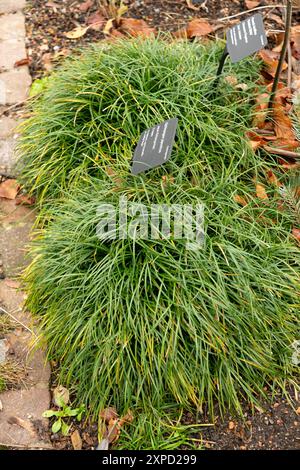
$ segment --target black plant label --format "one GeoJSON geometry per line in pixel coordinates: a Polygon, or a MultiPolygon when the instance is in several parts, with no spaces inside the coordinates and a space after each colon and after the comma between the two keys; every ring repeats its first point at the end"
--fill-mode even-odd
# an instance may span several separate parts
{"type": "Polygon", "coordinates": [[[140,138],[140,139],[134,153],[131,171],[132,175],[137,175],[148,170],[162,165],[169,160],[172,152],[178,124],[178,118],[173,118],[144,131],[140,138]]]}
{"type": "Polygon", "coordinates": [[[265,47],[267,43],[267,38],[264,26],[262,14],[256,14],[252,16],[231,28],[227,33],[227,51],[229,54],[231,59],[234,63],[239,61],[246,57],[251,55],[265,47]]]}

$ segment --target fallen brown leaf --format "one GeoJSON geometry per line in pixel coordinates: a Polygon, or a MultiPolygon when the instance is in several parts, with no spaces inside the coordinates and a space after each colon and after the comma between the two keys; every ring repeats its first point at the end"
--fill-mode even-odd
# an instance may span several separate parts
{"type": "Polygon", "coordinates": [[[134,419],[133,414],[130,409],[128,411],[125,415],[120,418],[119,422],[119,426],[121,427],[125,424],[130,424],[133,420],[134,419]]]}
{"type": "Polygon", "coordinates": [[[261,3],[260,0],[245,0],[245,4],[247,8],[248,9],[252,9],[258,7],[260,4],[261,3]]]}
{"type": "Polygon", "coordinates": [[[273,108],[273,113],[275,124],[274,129],[275,127],[275,133],[278,139],[290,140],[291,141],[296,140],[296,138],[291,118],[285,113],[285,110],[281,103],[276,99],[273,108]]]}
{"type": "Polygon", "coordinates": [[[275,174],[274,174],[271,170],[267,172],[267,179],[269,183],[277,187],[282,187],[282,183],[280,183],[275,174]]]}
{"type": "Polygon", "coordinates": [[[293,57],[295,57],[298,61],[300,58],[300,25],[298,25],[291,28],[290,43],[291,41],[292,53],[293,57]]]}
{"type": "Polygon", "coordinates": [[[106,24],[103,30],[103,34],[108,35],[112,32],[111,31],[114,27],[114,19],[109,19],[106,23],[106,24]]]}
{"type": "Polygon", "coordinates": [[[104,16],[98,12],[95,12],[95,13],[88,17],[86,22],[89,27],[90,25],[90,29],[97,31],[101,31],[106,21],[104,16]]]}
{"type": "Polygon", "coordinates": [[[63,33],[65,34],[63,35],[69,39],[76,39],[80,38],[85,35],[88,30],[91,26],[83,27],[84,26],[79,26],[74,29],[74,30],[67,32],[63,33]]]}
{"type": "MultiPolygon", "coordinates": [[[[276,14],[270,13],[268,16],[269,19],[271,19],[281,26],[284,26],[284,22],[281,16],[280,16],[276,14]]],[[[277,45],[282,44],[284,35],[284,33],[276,33],[277,38],[278,36],[277,45]]]]}
{"type": "Polygon", "coordinates": [[[115,421],[118,417],[118,414],[115,408],[113,407],[109,407],[102,410],[99,413],[99,417],[105,421],[107,424],[110,420],[114,419],[115,421]]]}
{"type": "Polygon", "coordinates": [[[263,136],[259,135],[252,131],[248,131],[245,136],[249,139],[249,143],[251,147],[253,150],[254,151],[264,146],[266,142],[263,136]]]}
{"type": "Polygon", "coordinates": [[[111,443],[115,442],[119,439],[120,433],[119,419],[110,419],[108,425],[108,433],[107,438],[110,444],[111,443]]]}
{"type": "Polygon", "coordinates": [[[123,183],[123,179],[119,177],[118,176],[116,172],[114,171],[112,167],[106,165],[105,170],[108,176],[110,176],[114,182],[117,186],[121,186],[123,183]]]}
{"type": "Polygon", "coordinates": [[[143,37],[147,37],[152,35],[156,32],[155,28],[150,27],[145,21],[141,19],[129,18],[122,18],[119,22],[120,30],[125,33],[134,37],[142,36],[143,37]]]}
{"type": "Polygon", "coordinates": [[[31,59],[28,57],[25,58],[15,62],[14,67],[18,67],[28,65],[31,63],[31,59]]]}
{"type": "Polygon", "coordinates": [[[4,198],[14,200],[16,197],[20,187],[15,179],[8,179],[6,180],[0,184],[0,198],[4,198]]]}
{"type": "Polygon", "coordinates": [[[300,242],[300,229],[294,228],[292,230],[292,234],[295,239],[300,242]]]}
{"type": "Polygon", "coordinates": [[[110,33],[110,37],[109,39],[113,40],[118,39],[126,37],[125,36],[122,32],[117,29],[112,29],[110,33]]]}
{"type": "Polygon", "coordinates": [[[71,435],[71,439],[72,445],[74,450],[82,450],[82,440],[80,434],[78,430],[75,430],[71,435]]]}
{"type": "MultiPolygon", "coordinates": [[[[276,72],[278,65],[280,53],[279,52],[275,52],[267,49],[264,49],[259,52],[260,59],[261,58],[264,63],[265,64],[267,73],[273,77],[275,77],[276,72]]],[[[282,69],[282,71],[286,70],[288,66],[286,62],[284,62],[282,69]]]]}
{"type": "Polygon", "coordinates": [[[33,197],[31,197],[25,194],[20,194],[22,195],[18,195],[15,200],[17,206],[22,204],[26,205],[30,205],[30,206],[35,204],[35,198],[33,197]]]}
{"type": "Polygon", "coordinates": [[[268,110],[269,93],[264,93],[256,97],[256,104],[254,110],[255,116],[254,114],[253,126],[262,129],[265,127],[268,110]]]}
{"type": "Polygon", "coordinates": [[[244,207],[248,205],[248,204],[245,198],[239,195],[234,195],[234,201],[244,207]]]}
{"type": "Polygon", "coordinates": [[[296,170],[300,169],[300,163],[290,163],[285,162],[281,163],[282,168],[288,170],[296,170]]]}
{"type": "Polygon", "coordinates": [[[256,194],[259,199],[263,200],[267,200],[269,199],[265,189],[265,186],[259,183],[257,183],[256,186],[256,194]]]}
{"type": "Polygon", "coordinates": [[[187,37],[190,39],[197,37],[203,37],[207,36],[212,33],[213,33],[214,29],[210,23],[207,20],[203,19],[195,19],[188,23],[186,30],[187,37]]]}
{"type": "Polygon", "coordinates": [[[290,139],[290,140],[282,138],[280,139],[275,138],[272,142],[272,147],[280,150],[280,149],[287,152],[297,150],[295,149],[299,148],[299,141],[298,141],[294,139],[290,139]]]}

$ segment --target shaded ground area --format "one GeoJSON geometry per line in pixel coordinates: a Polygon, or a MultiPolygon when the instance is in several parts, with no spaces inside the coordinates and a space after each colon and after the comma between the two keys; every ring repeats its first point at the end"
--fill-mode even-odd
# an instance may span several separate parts
{"type": "MultiPolygon", "coordinates": [[[[244,412],[243,419],[227,413],[222,419],[216,408],[215,413],[214,426],[211,426],[212,420],[206,413],[196,415],[187,412],[180,423],[184,425],[209,424],[200,434],[193,434],[190,438],[199,440],[199,447],[208,450],[300,450],[300,404],[299,397],[295,397],[294,390],[290,390],[290,397],[293,401],[293,405],[285,398],[278,395],[271,405],[265,402],[262,409],[252,410],[246,403],[243,408],[244,412]]],[[[79,423],[74,420],[71,431],[78,430],[82,440],[82,448],[87,450],[96,448],[98,443],[97,436],[97,424],[86,422],[79,423]]],[[[51,440],[54,448],[60,450],[72,450],[72,444],[69,437],[63,437],[58,434],[51,434],[51,440]]],[[[119,449],[118,441],[112,448],[119,449]]],[[[131,425],[135,426],[135,420],[131,425]]]]}
{"type": "Polygon", "coordinates": [[[299,396],[295,397],[294,390],[290,390],[290,395],[294,403],[294,410],[288,400],[278,395],[271,405],[265,402],[262,409],[255,409],[254,414],[248,405],[244,405],[244,421],[236,418],[230,414],[226,414],[223,421],[219,416],[215,422],[215,426],[205,429],[202,436],[204,440],[204,444],[207,449],[218,450],[279,450],[300,449],[300,407],[299,396]]]}
{"type": "MultiPolygon", "coordinates": [[[[278,396],[272,406],[265,404],[264,410],[251,410],[246,404],[244,408],[244,421],[229,414],[225,415],[223,419],[216,413],[215,426],[204,429],[202,436],[204,446],[208,449],[214,450],[221,449],[300,449],[300,406],[299,397],[291,390],[291,396],[294,400],[294,408],[290,405],[286,399],[278,396]]],[[[67,39],[64,33],[72,30],[80,25],[86,25],[89,17],[97,11],[97,1],[85,11],[79,8],[82,2],[73,0],[59,0],[55,1],[39,0],[32,0],[26,10],[27,45],[31,71],[33,78],[38,78],[51,71],[56,62],[71,54],[73,50],[79,47],[105,38],[102,30],[91,29],[81,38],[75,40],[67,39]]],[[[214,0],[206,0],[206,7],[195,10],[188,7],[186,0],[129,0],[125,2],[129,8],[125,16],[144,19],[149,25],[165,31],[177,31],[183,27],[193,18],[206,18],[218,26],[216,33],[223,36],[224,29],[229,23],[221,23],[217,21],[221,18],[237,14],[247,9],[246,2],[237,0],[226,0],[222,2],[214,0]]],[[[82,425],[74,424],[80,432],[84,449],[94,448],[97,444],[97,425],[82,425]]],[[[282,29],[281,12],[279,8],[263,10],[267,26],[274,29],[282,29]]],[[[64,438],[54,433],[51,437],[54,447],[61,449],[72,449],[70,438],[64,438]]],[[[187,413],[182,423],[187,424],[211,422],[209,417],[187,413]]],[[[260,5],[270,5],[279,3],[271,1],[261,1],[260,5]]],[[[294,13],[294,22],[298,22],[299,14],[294,13]]]]}
{"type": "MultiPolygon", "coordinates": [[[[94,0],[91,7],[83,11],[81,5],[87,2],[76,0],[62,0],[58,1],[32,0],[26,8],[27,49],[30,60],[30,68],[33,78],[38,78],[46,72],[51,70],[54,64],[62,58],[69,55],[75,49],[82,46],[105,38],[103,31],[103,25],[88,30],[83,37],[75,39],[66,38],[65,33],[73,30],[79,26],[87,26],[97,11],[99,4],[103,5],[106,0],[98,1],[94,0]]],[[[205,18],[216,25],[216,34],[223,37],[225,28],[240,17],[232,18],[224,22],[220,20],[229,16],[238,14],[248,9],[244,0],[226,0],[222,2],[215,0],[207,0],[199,6],[189,7],[186,0],[123,0],[128,7],[128,11],[123,16],[145,20],[150,26],[162,31],[178,31],[194,18],[205,18]]],[[[281,8],[269,8],[261,11],[265,18],[266,24],[270,29],[282,29],[281,8]]],[[[261,6],[281,3],[274,0],[258,2],[261,6]]],[[[299,13],[295,12],[294,17],[294,23],[300,18],[299,13]]],[[[194,1],[197,5],[197,0],[192,0],[188,3],[192,5],[194,1]]]]}

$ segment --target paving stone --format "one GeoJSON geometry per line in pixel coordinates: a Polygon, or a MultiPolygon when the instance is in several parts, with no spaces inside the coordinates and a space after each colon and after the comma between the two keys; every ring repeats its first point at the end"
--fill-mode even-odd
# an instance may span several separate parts
{"type": "Polygon", "coordinates": [[[25,35],[25,16],[20,12],[12,14],[6,14],[0,17],[0,40],[2,41],[14,39],[23,39],[24,41],[25,35]]]}
{"type": "Polygon", "coordinates": [[[24,8],[26,3],[26,0],[0,0],[0,14],[6,13],[10,13],[15,12],[24,8]]]}
{"type": "Polygon", "coordinates": [[[27,56],[24,40],[20,39],[11,39],[0,42],[0,70],[4,71],[7,70],[13,69],[16,62],[26,58],[27,56]]]}
{"type": "Polygon", "coordinates": [[[42,413],[49,408],[50,402],[50,396],[48,387],[38,385],[28,389],[20,390],[8,391],[1,394],[1,400],[3,409],[0,413],[0,445],[11,447],[38,448],[46,448],[50,449],[51,445],[48,439],[48,435],[47,431],[48,425],[48,420],[42,417],[42,413]]]}
{"type": "Polygon", "coordinates": [[[34,334],[21,327],[6,335],[7,349],[11,358],[24,365],[27,371],[26,383],[32,385],[48,386],[51,372],[50,367],[46,360],[45,352],[41,349],[38,349],[30,353],[32,344],[34,340],[34,334]]]}
{"type": "MultiPolygon", "coordinates": [[[[0,394],[1,409],[0,414],[0,445],[16,448],[51,449],[48,430],[48,420],[42,417],[42,413],[50,407],[49,383],[50,379],[50,367],[46,360],[45,350],[39,349],[32,350],[31,346],[35,339],[35,327],[31,314],[24,309],[25,294],[7,278],[17,276],[29,260],[25,258],[26,246],[30,238],[30,232],[35,219],[34,209],[23,206],[17,206],[14,200],[0,198],[0,261],[6,278],[0,281],[0,306],[15,319],[17,327],[7,334],[5,338],[0,340],[0,364],[12,358],[25,367],[26,373],[26,378],[21,390],[8,391],[0,394]]],[[[0,73],[0,112],[4,105],[11,105],[26,100],[31,81],[27,66],[14,69],[14,63],[26,57],[25,40],[25,21],[22,12],[10,14],[25,6],[25,0],[0,0],[0,19],[0,73]]],[[[15,121],[3,116],[0,120],[0,173],[11,176],[15,162],[15,121]]]]}
{"type": "MultiPolygon", "coordinates": [[[[25,248],[29,241],[30,237],[30,232],[35,219],[35,215],[33,210],[24,206],[20,214],[17,210],[6,216],[2,216],[0,220],[0,256],[3,263],[3,267],[6,277],[14,277],[19,275],[28,262],[29,260],[25,258],[26,249],[25,248]]],[[[2,201],[0,207],[1,212],[2,201]]]]}
{"type": "MultiPolygon", "coordinates": [[[[13,119],[9,117],[3,116],[0,119],[0,139],[4,139],[12,136],[15,129],[17,125],[17,122],[13,119]]],[[[0,46],[1,48],[1,44],[0,46]]]]}
{"type": "Polygon", "coordinates": [[[0,140],[0,175],[9,176],[13,176],[14,171],[15,157],[14,149],[15,147],[15,140],[11,138],[10,139],[4,140],[0,140]]]}
{"type": "Polygon", "coordinates": [[[32,325],[32,319],[30,314],[23,309],[25,298],[25,293],[22,291],[8,286],[5,280],[0,280],[0,306],[5,309],[8,313],[12,314],[16,319],[24,325],[30,328],[32,325]]]}
{"type": "Polygon", "coordinates": [[[0,105],[9,105],[24,101],[26,99],[31,83],[31,77],[28,71],[28,67],[24,66],[12,71],[4,72],[0,74],[0,105]]]}

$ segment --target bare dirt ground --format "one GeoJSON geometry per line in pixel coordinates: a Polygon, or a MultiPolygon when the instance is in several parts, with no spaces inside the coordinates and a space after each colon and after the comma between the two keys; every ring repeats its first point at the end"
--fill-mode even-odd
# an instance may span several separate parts
{"type": "MultiPolygon", "coordinates": [[[[66,38],[65,34],[80,25],[86,26],[97,11],[99,6],[104,4],[105,0],[94,0],[92,6],[85,11],[81,9],[80,5],[85,2],[77,0],[62,0],[58,1],[36,0],[30,0],[26,11],[27,49],[30,62],[30,68],[33,79],[41,76],[52,69],[55,63],[71,53],[75,49],[85,45],[105,38],[102,26],[89,29],[84,36],[75,40],[66,38]]],[[[220,36],[224,35],[224,31],[232,22],[237,21],[239,17],[231,18],[227,21],[220,21],[221,19],[247,11],[247,1],[239,0],[226,0],[221,2],[216,0],[199,1],[203,7],[196,6],[197,0],[190,0],[190,5],[195,2],[194,10],[188,6],[187,0],[123,0],[128,7],[128,11],[123,16],[145,20],[150,26],[162,31],[178,31],[194,18],[204,18],[217,26],[216,34],[220,36]]],[[[275,7],[261,10],[269,30],[282,28],[281,9],[275,7]]],[[[255,2],[263,6],[279,5],[277,0],[255,2]]],[[[300,12],[294,11],[294,24],[300,19],[300,12]]]]}

